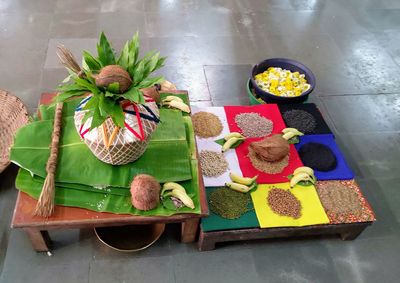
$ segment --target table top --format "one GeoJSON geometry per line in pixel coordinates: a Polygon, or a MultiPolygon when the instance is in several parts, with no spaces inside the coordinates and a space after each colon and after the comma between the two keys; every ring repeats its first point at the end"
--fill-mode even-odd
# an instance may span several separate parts
{"type": "MultiPolygon", "coordinates": [[[[193,218],[200,218],[208,215],[208,207],[205,193],[205,189],[202,178],[199,179],[201,214],[193,214],[187,213],[181,214],[177,214],[170,216],[139,216],[122,214],[104,213],[92,211],[85,209],[73,207],[56,206],[54,214],[50,217],[46,218],[37,216],[33,216],[37,201],[25,193],[19,191],[14,212],[11,227],[16,228],[43,227],[62,228],[78,228],[84,226],[102,226],[131,224],[164,223],[181,222],[193,218]]],[[[49,104],[55,93],[45,93],[41,95],[40,104],[49,104]]],[[[187,94],[187,91],[168,91],[168,93],[187,94]]],[[[199,173],[200,174],[200,166],[199,173]]]]}

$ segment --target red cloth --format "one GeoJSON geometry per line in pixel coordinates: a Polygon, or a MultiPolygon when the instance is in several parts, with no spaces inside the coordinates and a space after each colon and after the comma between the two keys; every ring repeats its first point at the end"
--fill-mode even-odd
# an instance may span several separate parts
{"type": "MultiPolygon", "coordinates": [[[[262,140],[264,138],[247,138],[242,144],[235,149],[243,176],[248,177],[252,177],[259,174],[257,181],[260,184],[268,184],[288,182],[287,176],[293,173],[294,170],[298,167],[303,166],[296,149],[293,145],[290,145],[289,162],[288,166],[284,168],[282,172],[277,174],[267,174],[254,168],[249,158],[247,157],[248,153],[248,147],[251,142],[262,140]]],[[[271,120],[274,124],[272,134],[280,134],[283,129],[286,128],[282,117],[276,104],[267,104],[269,105],[246,106],[225,106],[225,110],[229,127],[231,132],[240,132],[240,130],[235,122],[235,117],[237,114],[255,112],[271,120]]]]}

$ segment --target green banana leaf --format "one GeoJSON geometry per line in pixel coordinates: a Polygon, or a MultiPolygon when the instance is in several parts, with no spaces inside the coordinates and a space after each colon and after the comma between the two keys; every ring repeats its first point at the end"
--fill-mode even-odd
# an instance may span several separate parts
{"type": "MultiPolygon", "coordinates": [[[[179,183],[185,188],[187,193],[192,199],[195,205],[195,210],[185,207],[175,210],[170,210],[166,208],[160,203],[155,209],[147,211],[136,210],[132,205],[130,193],[127,195],[118,195],[109,193],[102,190],[92,191],[85,191],[69,187],[61,187],[57,182],[55,193],[55,202],[57,205],[77,207],[83,208],[99,212],[107,212],[119,214],[127,214],[149,216],[168,216],[179,213],[191,213],[200,214],[201,212],[199,197],[199,187],[198,164],[197,160],[191,160],[191,169],[192,179],[179,183]]],[[[37,200],[43,187],[43,179],[32,177],[29,172],[21,168],[16,179],[16,187],[37,200]]],[[[62,184],[68,186],[71,184],[62,184]]]]}
{"type": "MultiPolygon", "coordinates": [[[[180,112],[175,110],[160,109],[161,122],[153,135],[146,151],[137,161],[126,165],[114,166],[102,162],[95,157],[81,140],[75,129],[72,115],[63,119],[63,131],[59,148],[58,168],[56,176],[56,182],[81,184],[96,187],[102,187],[107,186],[128,188],[133,176],[137,174],[144,173],[152,175],[160,182],[187,180],[191,178],[188,143],[186,137],[185,121],[180,112]]],[[[46,176],[45,167],[49,154],[49,147],[53,124],[53,120],[44,120],[31,123],[18,131],[10,155],[12,162],[43,178],[46,176]]],[[[47,108],[41,113],[46,115],[47,108]]],[[[73,107],[69,107],[72,112],[73,107]]]]}

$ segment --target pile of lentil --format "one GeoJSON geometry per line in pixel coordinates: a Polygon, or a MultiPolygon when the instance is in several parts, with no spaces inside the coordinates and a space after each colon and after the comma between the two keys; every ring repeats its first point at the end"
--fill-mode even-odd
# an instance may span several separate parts
{"type": "Polygon", "coordinates": [[[262,160],[258,157],[255,151],[249,146],[248,148],[249,150],[248,156],[253,166],[258,170],[268,174],[275,174],[279,173],[283,171],[286,166],[287,168],[289,161],[289,155],[278,161],[274,162],[270,162],[262,160]]]}
{"type": "Polygon", "coordinates": [[[191,116],[195,134],[199,137],[202,138],[206,138],[213,137],[217,136],[222,132],[223,128],[222,124],[219,118],[214,114],[207,112],[202,111],[196,113],[191,116]]]}
{"type": "Polygon", "coordinates": [[[312,133],[315,131],[317,124],[315,119],[313,115],[306,111],[302,110],[294,109],[295,110],[291,110],[285,111],[282,115],[284,120],[287,127],[295,128],[299,130],[300,132],[305,133],[312,133]]]}
{"type": "Polygon", "coordinates": [[[281,216],[288,216],[297,219],[301,217],[302,213],[301,214],[302,207],[300,202],[290,191],[278,188],[274,188],[269,191],[267,198],[267,205],[271,208],[273,212],[281,216]]]}
{"type": "Polygon", "coordinates": [[[217,189],[210,193],[209,198],[209,202],[211,211],[216,214],[224,218],[229,219],[235,219],[240,217],[244,214],[250,210],[248,207],[250,200],[249,194],[246,194],[234,191],[231,189],[224,187],[222,187],[217,189]]]}
{"type": "Polygon", "coordinates": [[[268,135],[272,133],[273,127],[273,122],[257,113],[252,112],[250,113],[242,113],[235,116],[235,121],[237,125],[240,129],[244,136],[253,138],[258,137],[263,137],[268,135]]]}
{"type": "Polygon", "coordinates": [[[322,182],[318,182],[317,187],[318,187],[317,191],[322,204],[325,209],[327,213],[331,213],[338,216],[348,214],[350,213],[358,217],[360,217],[363,212],[363,208],[360,202],[358,194],[353,190],[349,188],[344,185],[339,181],[326,181],[322,182]]]}
{"type": "Polygon", "coordinates": [[[228,163],[222,153],[208,150],[204,150],[200,152],[200,163],[203,175],[207,176],[208,177],[216,177],[222,175],[228,168],[228,163]]]}

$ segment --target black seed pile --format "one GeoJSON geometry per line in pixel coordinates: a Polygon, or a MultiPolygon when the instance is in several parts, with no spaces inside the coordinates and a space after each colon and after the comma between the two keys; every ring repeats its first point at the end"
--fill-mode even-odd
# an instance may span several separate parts
{"type": "Polygon", "coordinates": [[[325,145],[318,143],[310,142],[305,144],[300,148],[298,152],[302,161],[304,165],[312,168],[315,170],[325,172],[334,170],[337,166],[337,160],[335,155],[329,147],[325,145]]]}
{"type": "Polygon", "coordinates": [[[287,127],[294,128],[298,129],[300,132],[305,133],[312,133],[315,131],[317,124],[315,119],[313,115],[308,112],[307,111],[294,109],[295,110],[289,110],[284,112],[282,116],[284,120],[287,127]]]}

